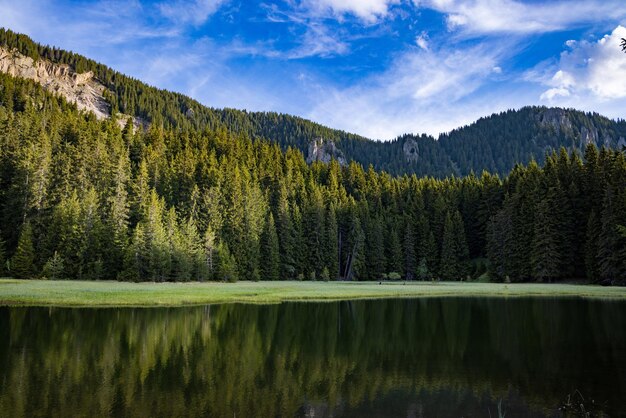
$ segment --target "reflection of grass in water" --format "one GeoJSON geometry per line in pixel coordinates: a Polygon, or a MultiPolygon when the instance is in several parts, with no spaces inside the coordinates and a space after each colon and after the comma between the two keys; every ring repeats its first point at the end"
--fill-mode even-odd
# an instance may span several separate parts
{"type": "Polygon", "coordinates": [[[606,402],[603,404],[596,403],[594,399],[585,398],[577,389],[573,394],[568,394],[565,402],[560,406],[559,410],[567,417],[575,417],[596,418],[607,417],[609,416],[602,411],[607,407],[606,402]]]}
{"type": "MultiPolygon", "coordinates": [[[[498,418],[504,418],[506,417],[506,413],[507,412],[503,411],[502,403],[502,399],[499,399],[498,404],[497,410],[498,412],[498,418]]],[[[488,408],[489,417],[492,417],[491,412],[492,411],[488,408]]]]}
{"type": "Polygon", "coordinates": [[[495,297],[579,297],[626,299],[626,288],[563,284],[515,284],[448,282],[387,282],[380,285],[376,282],[249,282],[227,283],[208,282],[176,283],[137,283],[106,281],[57,281],[0,279],[0,304],[82,306],[131,306],[184,305],[235,302],[260,303],[277,303],[283,301],[313,301],[378,298],[466,296],[495,297]]]}

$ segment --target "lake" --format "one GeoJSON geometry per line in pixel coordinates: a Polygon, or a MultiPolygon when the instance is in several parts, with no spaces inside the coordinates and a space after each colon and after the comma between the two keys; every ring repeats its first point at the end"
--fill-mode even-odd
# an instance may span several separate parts
{"type": "Polygon", "coordinates": [[[569,400],[584,399],[585,404],[612,416],[626,416],[626,302],[558,298],[430,298],[263,305],[228,304],[181,308],[88,309],[0,307],[0,417],[72,416],[97,417],[109,416],[158,417],[202,416],[231,417],[313,416],[318,417],[499,417],[499,412],[508,416],[562,416],[558,408],[569,400]]]}

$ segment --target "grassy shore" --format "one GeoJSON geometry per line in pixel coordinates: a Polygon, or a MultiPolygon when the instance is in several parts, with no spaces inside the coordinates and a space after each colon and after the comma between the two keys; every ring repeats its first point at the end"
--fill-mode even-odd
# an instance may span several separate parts
{"type": "Polygon", "coordinates": [[[494,297],[573,297],[626,299],[626,287],[605,287],[586,285],[554,284],[515,284],[436,282],[398,282],[379,284],[375,282],[251,282],[225,283],[134,283],[107,281],[56,281],[0,279],[0,305],[59,306],[173,306],[199,304],[241,302],[252,303],[276,303],[284,301],[315,301],[378,298],[471,296],[494,297]]]}

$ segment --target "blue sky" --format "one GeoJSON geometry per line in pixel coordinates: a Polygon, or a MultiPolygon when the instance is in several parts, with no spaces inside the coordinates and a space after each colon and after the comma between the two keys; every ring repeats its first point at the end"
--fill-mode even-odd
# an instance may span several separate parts
{"type": "Polygon", "coordinates": [[[158,87],[185,93],[210,106],[275,111],[298,115],[337,128],[385,141],[405,132],[439,134],[491,113],[532,104],[570,107],[597,112],[613,118],[626,118],[626,54],[620,53],[619,40],[626,35],[626,0],[550,1],[528,0],[293,0],[175,0],[171,1],[109,0],[0,0],[0,25],[29,35],[39,42],[70,49],[158,87]]]}

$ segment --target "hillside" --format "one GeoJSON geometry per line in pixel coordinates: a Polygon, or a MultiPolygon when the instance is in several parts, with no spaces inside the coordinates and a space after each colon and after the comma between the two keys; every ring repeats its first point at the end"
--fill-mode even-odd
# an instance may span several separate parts
{"type": "Polygon", "coordinates": [[[543,167],[534,163],[517,167],[503,178],[488,173],[442,179],[394,176],[352,163],[342,166],[337,162],[308,164],[303,154],[295,149],[284,151],[274,142],[252,139],[221,128],[183,131],[150,124],[146,129],[121,128],[114,117],[100,119],[33,81],[0,73],[0,274],[21,278],[115,279],[133,281],[246,280],[331,280],[430,279],[461,280],[489,277],[495,280],[530,281],[560,281],[575,278],[616,283],[626,278],[626,237],[621,236],[617,226],[626,224],[626,156],[623,152],[587,145],[583,162],[577,154],[569,155],[565,149],[549,154],[543,167]]]}
{"type": "Polygon", "coordinates": [[[533,157],[542,163],[547,152],[563,146],[570,150],[583,150],[587,144],[617,148],[626,146],[626,122],[610,120],[599,115],[557,108],[529,107],[493,115],[440,136],[439,140],[427,135],[405,135],[388,142],[375,141],[318,124],[298,117],[270,112],[249,112],[242,110],[209,108],[184,95],[154,88],[82,56],[56,48],[39,45],[26,36],[0,29],[0,71],[16,76],[36,81],[49,91],[63,95],[68,101],[76,103],[79,109],[91,111],[101,118],[113,114],[123,123],[125,117],[132,116],[135,124],[145,126],[152,124],[168,129],[187,130],[214,130],[222,127],[233,133],[246,135],[253,139],[265,138],[275,142],[284,150],[291,146],[302,151],[308,162],[315,160],[328,161],[331,157],[346,162],[352,161],[397,175],[406,174],[428,175],[441,178],[450,175],[466,175],[473,171],[478,173],[485,170],[505,176],[517,163],[527,164],[533,157]]]}

